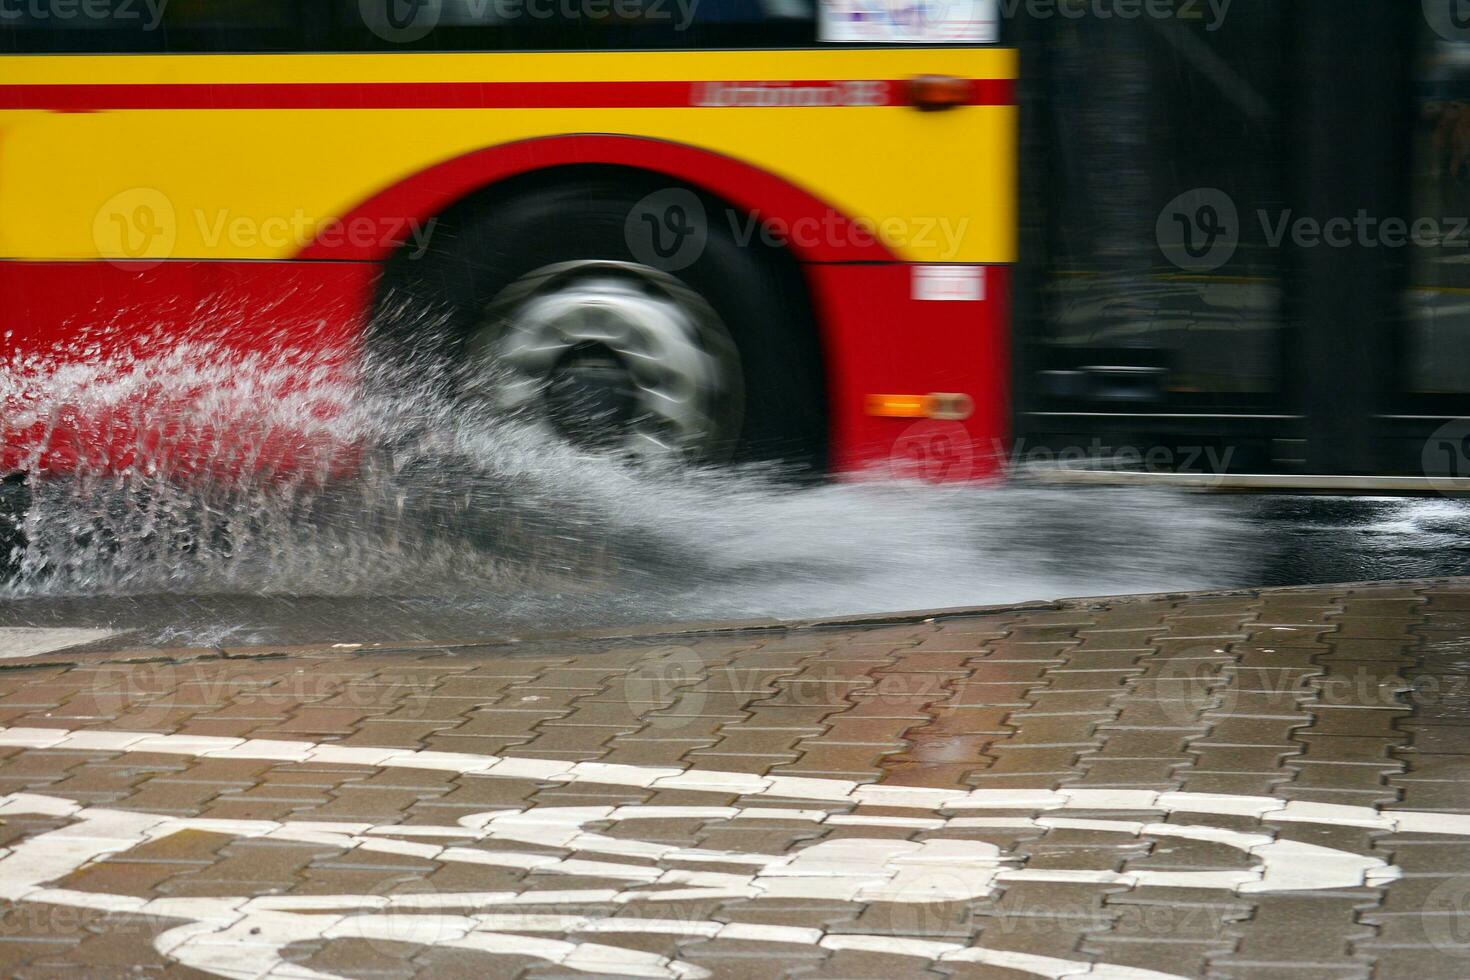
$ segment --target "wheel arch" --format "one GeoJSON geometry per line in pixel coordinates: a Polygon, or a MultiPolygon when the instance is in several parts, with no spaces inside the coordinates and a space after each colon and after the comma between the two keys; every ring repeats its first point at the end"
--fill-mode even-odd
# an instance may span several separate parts
{"type": "MultiPolygon", "coordinates": [[[[835,208],[781,178],[735,160],[695,148],[660,141],[622,137],[558,137],[488,148],[444,163],[377,194],[341,219],[346,223],[358,218],[400,221],[405,228],[422,228],[431,220],[435,222],[427,236],[363,255],[350,244],[350,234],[329,244],[315,243],[301,254],[301,259],[372,260],[384,266],[375,291],[374,308],[379,309],[413,273],[412,253],[425,241],[431,249],[453,249],[458,229],[484,213],[524,195],[611,176],[650,193],[674,187],[684,187],[701,196],[710,215],[738,214],[739,220],[777,221],[786,228],[824,228],[825,236],[789,236],[775,243],[754,234],[749,246],[789,290],[799,332],[790,337],[792,360],[807,367],[810,382],[820,394],[826,436],[814,450],[824,468],[833,409],[828,400],[835,363],[831,336],[814,283],[803,267],[805,263],[827,261],[880,262],[895,261],[888,249],[835,208]]],[[[389,327],[397,312],[384,317],[375,328],[389,327]]]]}

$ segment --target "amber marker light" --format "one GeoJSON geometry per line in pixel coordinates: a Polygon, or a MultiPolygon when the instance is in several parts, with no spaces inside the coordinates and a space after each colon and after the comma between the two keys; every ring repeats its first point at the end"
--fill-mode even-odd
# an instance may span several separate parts
{"type": "Polygon", "coordinates": [[[962,420],[969,418],[973,412],[973,400],[967,395],[959,393],[936,393],[924,395],[902,394],[869,394],[866,399],[866,414],[877,417],[917,419],[962,420]]]}
{"type": "Polygon", "coordinates": [[[925,111],[948,109],[969,104],[973,101],[974,83],[972,79],[943,75],[925,75],[911,78],[908,85],[908,98],[911,105],[925,111]]]}

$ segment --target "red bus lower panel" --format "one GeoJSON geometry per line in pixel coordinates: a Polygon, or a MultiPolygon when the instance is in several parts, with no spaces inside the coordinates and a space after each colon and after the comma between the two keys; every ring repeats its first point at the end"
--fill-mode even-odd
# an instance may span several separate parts
{"type": "MultiPolygon", "coordinates": [[[[0,471],[64,472],[83,467],[106,473],[148,466],[178,473],[260,472],[337,474],[351,468],[355,451],[330,424],[350,394],[358,348],[380,266],[364,262],[0,262],[0,330],[7,354],[0,377],[3,424],[0,471]]],[[[900,473],[938,480],[970,480],[994,475],[1007,429],[1009,266],[955,267],[977,273],[982,287],[975,297],[939,300],[916,298],[916,267],[901,262],[805,265],[822,333],[830,402],[832,462],[838,472],[900,473]],[[870,395],[967,395],[974,409],[965,419],[888,418],[867,414],[870,395]]]]}
{"type": "Polygon", "coordinates": [[[0,261],[0,332],[5,342],[0,381],[3,441],[0,445],[0,472],[58,473],[82,470],[102,474],[141,469],[182,477],[264,473],[329,478],[351,467],[356,449],[336,431],[344,400],[351,396],[356,352],[378,269],[368,264],[291,262],[39,263],[0,261]]]}
{"type": "Polygon", "coordinates": [[[1012,268],[1008,265],[955,267],[956,272],[979,278],[978,298],[938,300],[916,298],[915,276],[928,267],[893,263],[812,265],[805,267],[822,326],[829,390],[833,466],[838,472],[901,475],[939,481],[985,479],[998,473],[1009,428],[1009,329],[1012,268]],[[929,395],[942,393],[968,396],[974,408],[966,419],[876,417],[868,413],[867,400],[874,395],[929,395]]]}

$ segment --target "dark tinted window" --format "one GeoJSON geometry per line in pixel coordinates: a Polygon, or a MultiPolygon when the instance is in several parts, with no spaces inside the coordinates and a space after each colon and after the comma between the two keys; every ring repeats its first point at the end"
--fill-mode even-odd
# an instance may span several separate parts
{"type": "Polygon", "coordinates": [[[784,47],[816,44],[815,0],[0,0],[0,52],[249,52],[429,50],[433,51],[520,50],[586,50],[632,48],[784,47]]]}
{"type": "Polygon", "coordinates": [[[1226,13],[1207,4],[1157,6],[1169,17],[1044,19],[1030,23],[1027,108],[1033,140],[1044,141],[1047,165],[1029,176],[1027,214],[1044,223],[1029,233],[1046,244],[1045,311],[1036,322],[1036,357],[1047,374],[1032,384],[1080,411],[1190,411],[1234,403],[1258,405],[1280,392],[1282,249],[1271,247],[1256,215],[1282,213],[1282,164],[1286,160],[1287,68],[1292,47],[1289,5],[1276,0],[1235,0],[1226,13]],[[1164,250],[1165,234],[1180,227],[1176,219],[1201,220],[1218,212],[1244,217],[1226,261],[1210,265],[1164,250]],[[1096,365],[1139,368],[1130,378],[1155,378],[1160,389],[1121,383],[1096,365]]]}
{"type": "Polygon", "coordinates": [[[1432,30],[1424,27],[1415,72],[1415,128],[1411,137],[1410,216],[1416,221],[1416,247],[1405,249],[1409,260],[1406,377],[1409,391],[1422,395],[1461,396],[1470,391],[1470,310],[1465,301],[1470,289],[1470,243],[1463,216],[1470,215],[1470,30],[1447,18],[1432,30]]]}

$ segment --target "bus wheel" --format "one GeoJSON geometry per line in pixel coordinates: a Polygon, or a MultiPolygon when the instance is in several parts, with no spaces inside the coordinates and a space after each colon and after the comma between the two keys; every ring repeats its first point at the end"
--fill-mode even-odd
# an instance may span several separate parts
{"type": "Polygon", "coordinates": [[[657,189],[643,175],[593,176],[525,191],[486,207],[450,214],[421,259],[402,255],[388,267],[383,304],[410,328],[386,324],[388,349],[420,359],[428,353],[444,359],[459,397],[544,422],[575,444],[647,459],[711,463],[733,458],[783,461],[811,470],[822,467],[826,425],[820,354],[800,273],[794,261],[759,244],[739,244],[732,230],[741,226],[687,189],[657,189]],[[706,213],[697,246],[667,264],[636,239],[642,210],[666,196],[706,213]],[[413,312],[426,308],[440,312],[413,329],[413,312]]]}
{"type": "Polygon", "coordinates": [[[501,292],[488,306],[482,323],[467,339],[464,351],[466,393],[484,398],[500,410],[536,412],[575,445],[627,453],[631,458],[718,460],[732,452],[743,413],[744,385],[738,350],[720,318],[703,298],[670,275],[638,263],[578,259],[531,271],[501,292]]]}

